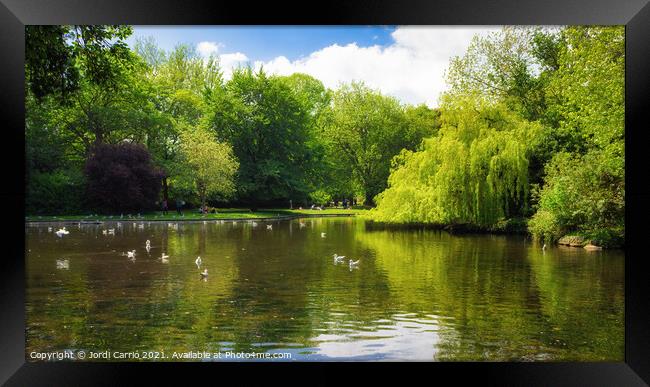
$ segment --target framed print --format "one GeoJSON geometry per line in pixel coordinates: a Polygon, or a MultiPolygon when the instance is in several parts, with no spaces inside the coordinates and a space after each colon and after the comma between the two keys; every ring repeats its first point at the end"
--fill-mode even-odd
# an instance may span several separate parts
{"type": "Polygon", "coordinates": [[[155,2],[1,1],[0,39],[4,54],[0,73],[5,140],[5,256],[2,262],[2,382],[8,385],[127,384],[144,368],[165,380],[182,368],[196,374],[236,376],[245,385],[264,380],[293,384],[340,382],[339,371],[352,372],[348,384],[413,374],[440,375],[498,385],[646,385],[650,379],[647,325],[648,296],[643,245],[648,204],[645,161],[650,8],[644,0],[622,2],[464,2],[338,2],[322,4],[316,12],[285,4],[262,5],[155,2]],[[303,369],[308,377],[280,379],[303,369]]]}

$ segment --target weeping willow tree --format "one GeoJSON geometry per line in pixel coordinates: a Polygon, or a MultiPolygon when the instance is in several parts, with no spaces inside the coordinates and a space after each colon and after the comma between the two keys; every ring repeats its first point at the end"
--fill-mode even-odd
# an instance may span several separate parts
{"type": "Polygon", "coordinates": [[[439,135],[425,140],[420,150],[415,152],[404,151],[394,159],[388,188],[376,197],[378,205],[369,215],[376,221],[402,223],[410,222],[439,224],[468,223],[484,226],[493,224],[500,219],[523,215],[527,210],[528,186],[528,159],[531,146],[536,143],[540,129],[538,124],[529,122],[507,109],[504,105],[487,101],[478,95],[443,96],[442,113],[442,125],[439,135]]]}

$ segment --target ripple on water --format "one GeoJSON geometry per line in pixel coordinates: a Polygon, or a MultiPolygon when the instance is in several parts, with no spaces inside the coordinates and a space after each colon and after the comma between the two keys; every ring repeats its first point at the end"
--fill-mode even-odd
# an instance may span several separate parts
{"type": "Polygon", "coordinates": [[[611,252],[588,256],[581,248],[568,251],[554,249],[544,255],[507,237],[455,236],[434,232],[367,231],[360,221],[306,220],[307,228],[300,230],[296,222],[291,234],[288,221],[275,223],[272,234],[262,227],[214,223],[208,225],[170,222],[145,224],[144,230],[132,226],[132,220],[98,226],[85,225],[60,239],[39,225],[26,228],[26,300],[28,344],[29,349],[93,348],[99,344],[112,348],[178,348],[214,346],[221,350],[288,351],[301,360],[453,360],[457,359],[594,360],[621,360],[623,351],[624,254],[611,252]],[[345,265],[332,265],[332,253],[362,258],[361,266],[351,274],[345,265]],[[207,281],[201,281],[193,261],[199,253],[211,274],[207,281]],[[56,259],[70,259],[70,270],[56,270],[56,259]],[[137,260],[132,263],[120,253],[137,249],[137,260]],[[165,266],[157,259],[163,251],[172,258],[165,266]],[[143,242],[150,238],[152,251],[146,255],[143,242]],[[103,235],[101,230],[115,227],[115,235],[103,235]]]}

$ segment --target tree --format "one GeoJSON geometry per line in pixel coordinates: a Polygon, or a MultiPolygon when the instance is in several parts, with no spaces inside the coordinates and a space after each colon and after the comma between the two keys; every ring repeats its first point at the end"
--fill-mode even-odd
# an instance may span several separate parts
{"type": "Polygon", "coordinates": [[[244,68],[235,71],[223,90],[216,90],[209,98],[209,112],[207,120],[209,128],[215,132],[219,140],[232,144],[234,152],[240,164],[237,180],[237,200],[255,206],[262,203],[273,204],[279,202],[286,203],[291,197],[296,201],[306,197],[310,189],[309,179],[310,173],[316,166],[317,158],[314,157],[311,126],[312,119],[305,103],[283,78],[266,75],[262,70],[255,72],[250,68],[244,68]]]}
{"type": "MultiPolygon", "coordinates": [[[[541,54],[542,50],[533,52],[535,34],[540,30],[527,27],[505,27],[499,32],[494,32],[485,37],[475,36],[471,42],[464,56],[452,58],[447,73],[447,81],[451,87],[450,92],[455,95],[480,93],[493,101],[499,101],[504,103],[511,109],[520,113],[523,117],[532,121],[539,119],[544,110],[544,97],[539,77],[535,76],[536,68],[540,67],[542,60],[534,54],[541,54]]],[[[544,50],[543,54],[548,54],[548,50],[544,50]]]]}
{"type": "Polygon", "coordinates": [[[101,211],[142,211],[154,208],[160,191],[162,172],[152,164],[150,154],[143,145],[124,142],[117,144],[103,144],[95,147],[86,163],[85,170],[87,184],[86,195],[88,201],[91,206],[101,211]]]}
{"type": "MultiPolygon", "coordinates": [[[[168,181],[181,173],[183,165],[180,155],[180,133],[187,127],[197,127],[205,118],[207,101],[213,92],[223,88],[222,74],[217,58],[210,58],[206,61],[198,55],[191,46],[183,44],[177,46],[170,52],[166,52],[157,47],[152,39],[136,41],[135,51],[149,64],[143,76],[149,80],[151,100],[159,117],[160,125],[150,127],[144,139],[157,165],[161,166],[165,172],[163,180],[163,198],[168,199],[170,187],[168,181]]],[[[173,185],[170,190],[175,191],[173,185]]]]}
{"type": "Polygon", "coordinates": [[[125,41],[132,32],[131,26],[87,26],[83,25],[71,26],[33,26],[26,26],[26,78],[29,89],[39,100],[48,95],[55,95],[64,101],[80,87],[79,83],[83,77],[95,85],[115,90],[114,79],[119,76],[124,64],[128,64],[131,53],[125,41]]]}
{"type": "Polygon", "coordinates": [[[235,191],[234,178],[238,168],[239,164],[233,154],[232,148],[229,144],[217,141],[208,131],[201,129],[186,129],[181,134],[181,151],[186,169],[181,179],[191,182],[203,208],[206,204],[208,196],[217,196],[220,200],[230,197],[235,191]]]}
{"type": "Polygon", "coordinates": [[[416,152],[404,151],[394,161],[388,188],[377,197],[378,204],[371,214],[374,219],[387,222],[410,222],[439,224],[468,223],[485,226],[491,226],[500,219],[523,215],[527,207],[528,188],[528,162],[529,152],[527,140],[535,137],[540,127],[527,122],[501,104],[497,104],[478,97],[466,97],[448,96],[443,100],[442,115],[443,124],[438,136],[426,139],[421,150],[416,152]]]}
{"type": "Polygon", "coordinates": [[[351,177],[361,189],[361,194],[365,195],[365,203],[370,205],[374,204],[374,197],[385,188],[390,168],[391,159],[403,149],[415,149],[419,144],[423,136],[433,134],[435,127],[414,130],[416,121],[407,121],[403,107],[395,98],[384,96],[361,83],[340,86],[333,94],[332,105],[323,118],[323,138],[327,145],[330,160],[336,164],[335,168],[344,172],[345,179],[349,181],[351,177]]]}
{"type": "Polygon", "coordinates": [[[571,133],[575,142],[579,145],[554,153],[545,169],[546,173],[544,184],[539,193],[539,207],[530,224],[531,233],[547,241],[554,241],[568,233],[576,233],[591,237],[604,244],[620,244],[624,236],[625,188],[624,127],[624,29],[620,27],[569,27],[562,31],[557,61],[557,69],[549,83],[549,93],[554,97],[548,105],[559,117],[556,131],[560,133],[571,133]]]}

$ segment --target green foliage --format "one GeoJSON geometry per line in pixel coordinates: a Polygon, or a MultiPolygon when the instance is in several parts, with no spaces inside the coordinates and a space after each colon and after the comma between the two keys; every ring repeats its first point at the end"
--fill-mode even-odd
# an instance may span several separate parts
{"type": "Polygon", "coordinates": [[[84,208],[83,203],[83,195],[85,183],[83,175],[79,169],[59,169],[49,172],[43,172],[37,171],[32,173],[28,182],[26,192],[26,212],[32,214],[57,214],[62,212],[69,213],[78,213],[84,208]]]}
{"type": "Polygon", "coordinates": [[[236,156],[240,163],[240,168],[237,178],[237,198],[241,201],[249,203],[260,203],[278,201],[286,202],[288,198],[305,199],[310,189],[310,177],[318,162],[316,145],[313,137],[311,109],[304,101],[304,96],[290,86],[284,78],[267,75],[262,71],[255,73],[249,67],[235,71],[223,90],[216,91],[210,96],[209,104],[208,127],[216,133],[219,139],[232,144],[236,156]]]}
{"type": "Polygon", "coordinates": [[[547,166],[547,173],[545,184],[540,193],[539,209],[530,222],[530,229],[532,233],[548,241],[554,241],[569,232],[592,233],[598,230],[610,230],[607,232],[623,236],[625,203],[624,196],[624,175],[623,160],[618,160],[603,152],[593,151],[581,157],[565,153],[558,153],[547,166]]]}
{"type": "Polygon", "coordinates": [[[341,87],[333,93],[331,109],[324,113],[322,135],[326,141],[330,163],[334,166],[335,175],[349,179],[350,175],[365,197],[365,204],[373,204],[375,196],[385,189],[392,158],[403,149],[415,149],[424,136],[433,134],[437,126],[435,114],[422,107],[410,110],[407,116],[403,107],[395,98],[384,96],[360,83],[352,83],[341,87]]]}
{"type": "Polygon", "coordinates": [[[598,239],[609,244],[620,243],[624,235],[625,189],[624,128],[624,31],[622,27],[570,27],[562,31],[563,45],[559,49],[557,70],[549,84],[549,92],[555,96],[549,109],[554,110],[560,118],[557,129],[547,131],[547,138],[557,140],[545,142],[552,146],[551,151],[566,151],[555,154],[545,168],[546,176],[539,197],[539,210],[531,221],[531,232],[538,237],[554,241],[567,232],[578,232],[585,235],[602,235],[598,239]],[[575,146],[571,146],[562,133],[570,133],[575,146]]]}
{"type": "Polygon", "coordinates": [[[379,204],[370,217],[381,221],[468,225],[498,232],[526,229],[526,217],[530,217],[529,231],[540,240],[554,241],[567,233],[575,233],[607,246],[621,245],[624,235],[625,158],[624,139],[624,27],[507,27],[496,33],[474,39],[464,55],[452,59],[446,76],[451,89],[442,96],[440,109],[405,105],[356,81],[331,91],[310,75],[271,76],[248,68],[237,69],[226,82],[217,57],[203,58],[191,46],[182,44],[167,52],[157,47],[153,39],[138,40],[132,52],[124,41],[132,33],[129,26],[26,26],[26,169],[28,211],[36,213],[70,211],[81,206],[82,166],[95,147],[126,142],[144,145],[156,167],[163,169],[163,194],[204,202],[211,200],[261,205],[318,202],[363,196],[366,205],[379,204]]]}
{"type": "Polygon", "coordinates": [[[475,93],[480,94],[493,101],[501,101],[528,120],[537,120],[543,114],[544,106],[544,100],[541,81],[532,73],[532,67],[540,65],[540,60],[533,49],[536,30],[526,27],[505,27],[502,31],[492,33],[485,37],[475,36],[463,57],[452,58],[447,73],[447,79],[451,87],[450,94],[455,95],[471,94],[475,93]]]}
{"type": "Polygon", "coordinates": [[[29,89],[39,100],[48,95],[55,95],[65,102],[72,93],[79,89],[83,80],[107,89],[116,90],[118,84],[116,80],[122,75],[124,68],[130,62],[131,52],[124,40],[133,33],[131,26],[91,26],[87,25],[67,26],[43,26],[33,25],[26,27],[26,78],[29,89]]]}
{"type": "Polygon", "coordinates": [[[229,144],[216,141],[210,132],[200,129],[187,129],[181,135],[181,150],[185,166],[184,171],[180,178],[190,182],[203,207],[209,196],[221,199],[227,198],[235,192],[234,177],[239,164],[233,154],[232,148],[229,144]]]}
{"type": "Polygon", "coordinates": [[[330,194],[323,190],[318,190],[311,193],[310,194],[310,198],[312,202],[318,205],[324,205],[332,201],[332,197],[330,194]]]}
{"type": "Polygon", "coordinates": [[[440,224],[459,223],[471,223],[479,225],[491,225],[501,218],[521,215],[527,206],[528,182],[528,147],[526,140],[535,138],[540,126],[525,121],[502,106],[493,104],[475,97],[461,99],[457,98],[448,100],[443,108],[443,125],[438,136],[425,140],[422,150],[415,152],[403,152],[395,161],[395,166],[389,178],[389,188],[378,196],[378,207],[371,213],[374,219],[387,222],[411,222],[440,224]]]}

